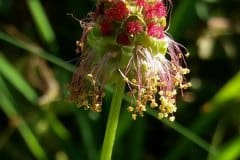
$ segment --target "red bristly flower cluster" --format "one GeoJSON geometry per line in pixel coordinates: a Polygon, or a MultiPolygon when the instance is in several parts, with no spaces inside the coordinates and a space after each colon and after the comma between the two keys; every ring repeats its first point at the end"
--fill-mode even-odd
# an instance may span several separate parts
{"type": "Polygon", "coordinates": [[[145,13],[145,15],[146,19],[150,19],[157,18],[166,17],[166,9],[165,5],[161,2],[157,2],[157,3],[150,5],[148,5],[144,7],[145,13]]]}
{"type": "Polygon", "coordinates": [[[133,20],[135,21],[131,21],[127,22],[126,29],[127,29],[127,33],[129,33],[131,35],[135,35],[140,32],[143,31],[143,27],[141,23],[137,20],[133,20]]]}
{"type": "Polygon", "coordinates": [[[111,7],[105,11],[104,15],[107,20],[112,21],[121,21],[125,19],[128,15],[129,11],[127,8],[125,3],[121,1],[119,1],[119,2],[115,4],[111,7]]]}
{"type": "Polygon", "coordinates": [[[157,23],[155,19],[160,19],[167,16],[167,10],[163,2],[162,1],[148,2],[145,0],[136,0],[136,3],[138,7],[142,7],[143,9],[144,20],[147,22],[148,22],[147,27],[147,31],[148,35],[156,38],[160,39],[164,37],[164,30],[165,26],[162,26],[157,23]]]}
{"type": "Polygon", "coordinates": [[[126,83],[129,89],[129,93],[133,98],[131,104],[127,110],[132,113],[133,120],[138,116],[142,117],[147,109],[148,104],[152,108],[158,110],[158,118],[168,117],[172,122],[175,119],[174,114],[177,110],[176,101],[176,96],[179,89],[183,90],[188,88],[192,85],[183,77],[191,71],[187,68],[185,60],[186,55],[182,52],[183,48],[170,37],[165,32],[167,18],[168,6],[164,2],[172,4],[170,0],[99,0],[98,6],[92,16],[92,21],[83,25],[84,29],[83,35],[77,44],[81,49],[85,42],[87,44],[81,57],[81,61],[73,78],[71,85],[71,99],[77,102],[80,107],[90,108],[94,111],[101,112],[103,92],[105,84],[113,84],[118,82],[120,74],[126,83]]]}
{"type": "Polygon", "coordinates": [[[157,24],[153,22],[150,22],[147,26],[147,31],[148,35],[156,38],[160,39],[164,37],[164,31],[162,27],[157,24]]]}
{"type": "Polygon", "coordinates": [[[158,0],[149,2],[146,0],[136,0],[136,6],[141,7],[142,7],[142,11],[141,12],[143,16],[142,18],[147,23],[145,24],[144,24],[136,18],[135,19],[133,15],[131,18],[131,11],[127,8],[126,3],[122,1],[115,2],[108,2],[106,6],[108,6],[106,8],[103,12],[102,17],[99,18],[100,20],[99,24],[102,35],[105,36],[116,34],[116,42],[121,45],[130,45],[132,44],[130,36],[131,37],[132,37],[145,30],[148,35],[156,38],[160,39],[164,37],[164,30],[165,26],[163,26],[155,19],[159,19],[163,17],[166,17],[167,11],[165,6],[163,2],[158,0]],[[122,23],[126,23],[124,24],[122,26],[122,23]],[[129,18],[130,20],[127,19],[129,18]],[[121,27],[123,28],[118,28],[121,27]],[[118,32],[120,33],[115,33],[118,32]]]}

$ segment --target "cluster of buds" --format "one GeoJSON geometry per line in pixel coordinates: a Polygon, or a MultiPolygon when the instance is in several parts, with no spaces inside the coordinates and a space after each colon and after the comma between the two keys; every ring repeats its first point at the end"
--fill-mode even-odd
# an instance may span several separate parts
{"type": "Polygon", "coordinates": [[[99,112],[102,110],[102,98],[104,95],[104,85],[118,83],[119,79],[123,79],[126,83],[128,87],[128,95],[132,97],[131,105],[128,107],[128,111],[132,113],[132,118],[135,119],[139,116],[143,116],[148,107],[158,110],[159,118],[167,117],[172,121],[175,119],[174,114],[177,110],[176,103],[176,96],[177,92],[188,88],[192,85],[186,81],[184,75],[189,73],[189,69],[186,66],[185,58],[188,56],[182,52],[187,50],[170,38],[166,32],[167,24],[167,18],[171,3],[167,0],[99,0],[95,11],[91,13],[91,21],[85,22],[81,21],[81,24],[84,29],[83,34],[80,41],[77,41],[77,45],[81,53],[81,60],[73,77],[70,87],[70,98],[81,106],[99,112]]]}

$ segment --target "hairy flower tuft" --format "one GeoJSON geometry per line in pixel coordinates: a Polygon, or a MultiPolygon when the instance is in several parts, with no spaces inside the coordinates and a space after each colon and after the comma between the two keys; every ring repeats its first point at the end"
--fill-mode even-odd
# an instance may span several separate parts
{"type": "MultiPolygon", "coordinates": [[[[141,116],[145,115],[143,114],[146,110],[146,106],[149,104],[151,108],[156,108],[159,112],[159,118],[169,117],[171,121],[174,120],[174,114],[177,110],[176,104],[176,100],[177,88],[184,89],[191,87],[189,83],[185,81],[184,76],[190,71],[186,68],[183,68],[180,64],[181,59],[176,52],[172,50],[168,54],[173,57],[170,59],[168,59],[162,54],[158,53],[152,54],[150,50],[144,47],[137,46],[136,51],[135,57],[130,61],[128,66],[125,71],[121,73],[123,77],[129,77],[124,79],[128,85],[130,89],[130,93],[136,100],[135,106],[132,104],[129,108],[128,106],[128,111],[132,112],[132,118],[135,119],[137,115],[141,116]]],[[[176,51],[179,49],[174,42],[168,39],[169,43],[171,43],[171,47],[175,47],[176,51]]],[[[183,56],[180,52],[179,54],[183,56]]]]}
{"type": "Polygon", "coordinates": [[[126,109],[132,114],[132,119],[144,116],[144,112],[150,109],[158,110],[158,118],[169,118],[170,122],[175,120],[175,112],[177,111],[176,98],[177,93],[191,87],[191,84],[187,81],[185,77],[190,71],[187,67],[185,59],[187,50],[169,37],[165,30],[168,10],[170,5],[166,5],[165,2],[171,4],[170,0],[162,1],[164,0],[119,0],[115,1],[105,0],[100,1],[91,22],[82,24],[84,30],[83,35],[77,45],[82,52],[80,59],[81,60],[73,77],[70,87],[70,99],[76,102],[79,106],[99,112],[102,110],[102,99],[104,95],[104,88],[105,84],[114,84],[123,79],[126,83],[128,87],[127,93],[132,97],[131,105],[126,109]]]}

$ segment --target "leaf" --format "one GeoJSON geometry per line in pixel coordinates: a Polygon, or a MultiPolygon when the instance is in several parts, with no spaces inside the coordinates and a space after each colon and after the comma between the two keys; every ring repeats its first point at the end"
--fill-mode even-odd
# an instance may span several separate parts
{"type": "Polygon", "coordinates": [[[12,98],[10,92],[9,94],[8,89],[5,84],[1,77],[0,78],[0,90],[3,92],[0,92],[0,104],[2,109],[8,117],[10,119],[16,119],[19,121],[17,125],[17,128],[23,138],[29,149],[35,157],[36,159],[41,160],[46,160],[48,159],[46,154],[43,148],[38,141],[38,140],[31,130],[27,123],[26,122],[23,118],[18,112],[16,108],[18,108],[11,102],[14,102],[14,98],[12,98]]]}
{"type": "Polygon", "coordinates": [[[72,65],[65,62],[61,59],[57,57],[52,55],[52,54],[45,51],[43,49],[36,45],[32,43],[28,43],[22,40],[15,38],[17,37],[12,37],[9,35],[1,31],[0,32],[0,39],[15,46],[25,50],[38,56],[49,61],[58,66],[61,67],[70,72],[73,72],[75,69],[76,68],[72,65]]]}
{"type": "Polygon", "coordinates": [[[1,52],[0,53],[0,75],[3,75],[16,89],[24,95],[24,97],[33,103],[36,103],[38,97],[36,93],[32,88],[24,79],[21,75],[5,58],[1,52]]]}
{"type": "Polygon", "coordinates": [[[43,5],[42,7],[41,1],[37,0],[26,0],[26,2],[30,11],[34,21],[37,27],[38,31],[39,32],[41,37],[44,41],[44,42],[48,44],[50,48],[51,48],[55,51],[59,50],[58,49],[56,42],[56,37],[52,27],[49,21],[45,11],[44,10],[43,5]]]}
{"type": "Polygon", "coordinates": [[[232,160],[240,158],[240,136],[238,136],[236,137],[223,148],[220,153],[216,158],[218,160],[232,160]]]}
{"type": "MultiPolygon", "coordinates": [[[[218,116],[220,112],[223,108],[229,106],[224,104],[226,104],[230,102],[239,98],[240,83],[240,73],[237,73],[234,77],[227,82],[215,95],[211,100],[205,104],[205,110],[208,110],[208,112],[200,115],[193,121],[190,127],[192,131],[196,133],[201,134],[206,131],[206,129],[213,121],[218,116]]],[[[177,144],[176,148],[169,153],[170,156],[178,157],[178,158],[182,156],[187,150],[189,145],[189,143],[182,139],[177,144]]]]}

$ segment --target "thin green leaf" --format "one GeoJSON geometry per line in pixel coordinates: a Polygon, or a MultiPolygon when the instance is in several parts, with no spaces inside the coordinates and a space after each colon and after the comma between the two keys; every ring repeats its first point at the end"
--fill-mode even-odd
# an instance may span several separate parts
{"type": "Polygon", "coordinates": [[[147,127],[146,126],[146,122],[142,120],[138,120],[135,125],[133,129],[135,131],[130,133],[132,134],[131,141],[131,145],[130,149],[131,148],[130,152],[129,159],[133,160],[137,160],[142,159],[141,157],[143,156],[143,152],[142,152],[144,149],[144,143],[145,137],[144,139],[145,133],[145,131],[147,127]]]}
{"type": "Polygon", "coordinates": [[[194,20],[197,18],[194,18],[194,13],[196,13],[195,9],[195,5],[197,0],[182,0],[184,1],[179,1],[179,4],[175,11],[170,23],[171,25],[169,31],[175,38],[179,38],[183,32],[186,26],[190,24],[188,23],[194,23],[194,20]],[[186,18],[183,18],[184,17],[186,18]]]}
{"type": "Polygon", "coordinates": [[[216,158],[216,160],[235,160],[240,158],[240,136],[239,136],[235,138],[232,141],[222,149],[220,153],[216,158]]]}
{"type": "Polygon", "coordinates": [[[41,37],[49,46],[51,48],[55,51],[57,51],[56,38],[55,34],[47,17],[46,12],[45,12],[43,7],[40,1],[38,0],[26,0],[26,2],[33,18],[41,37]]]}
{"type": "MultiPolygon", "coordinates": [[[[232,101],[232,100],[240,98],[239,97],[240,83],[240,72],[239,72],[222,87],[215,95],[206,105],[207,108],[209,108],[210,112],[203,114],[199,115],[193,122],[191,125],[190,129],[195,133],[202,134],[206,129],[213,121],[219,114],[222,108],[226,106],[225,104],[232,101]]],[[[180,158],[187,150],[190,143],[189,143],[183,139],[176,144],[178,144],[175,148],[175,149],[171,151],[168,155],[172,157],[176,157],[172,159],[180,158]]],[[[170,160],[170,157],[166,158],[170,160]]]]}
{"type": "Polygon", "coordinates": [[[36,45],[31,43],[28,43],[19,39],[15,38],[17,37],[12,37],[9,35],[1,31],[0,32],[0,39],[15,46],[25,50],[38,56],[49,61],[58,66],[63,68],[68,71],[73,72],[75,67],[72,65],[65,62],[59,58],[55,56],[52,55],[52,54],[45,51],[43,49],[36,45]]]}
{"type": "Polygon", "coordinates": [[[49,123],[53,131],[57,137],[60,143],[63,147],[65,151],[69,154],[70,159],[75,160],[76,160],[80,159],[80,155],[78,151],[76,146],[73,143],[71,138],[72,138],[70,133],[65,127],[59,120],[55,114],[48,110],[45,112],[49,123]]]}
{"type": "Polygon", "coordinates": [[[89,160],[96,160],[98,156],[97,154],[96,145],[94,143],[94,139],[93,132],[89,123],[89,121],[86,115],[77,109],[73,112],[75,113],[76,120],[78,124],[80,133],[85,147],[87,151],[88,157],[89,160]]]}
{"type": "Polygon", "coordinates": [[[35,91],[32,88],[24,79],[18,71],[8,62],[0,51],[0,74],[4,76],[13,86],[23,94],[25,98],[34,103],[37,99],[37,95],[35,91]]]}
{"type": "Polygon", "coordinates": [[[238,72],[235,76],[228,81],[215,95],[212,99],[212,100],[209,101],[208,106],[209,104],[208,109],[211,111],[213,111],[221,109],[222,106],[223,108],[223,105],[220,105],[226,103],[232,100],[237,99],[240,97],[239,90],[240,92],[240,72],[238,72]]]}
{"type": "MultiPolygon", "coordinates": [[[[210,153],[214,155],[216,155],[216,150],[212,149],[210,145],[211,144],[209,144],[191,131],[184,127],[180,124],[176,122],[170,122],[169,120],[165,119],[161,119],[161,123],[162,122],[166,125],[170,127],[176,131],[181,134],[186,138],[190,140],[192,142],[196,144],[203,149],[210,153]]],[[[148,113],[154,117],[157,118],[157,113],[152,110],[146,112],[148,113]]]]}
{"type": "Polygon", "coordinates": [[[134,122],[131,117],[131,113],[130,113],[125,110],[121,112],[119,124],[117,130],[116,141],[120,142],[126,133],[128,133],[128,132],[132,126],[134,122]]]}
{"type": "Polygon", "coordinates": [[[11,95],[8,91],[4,82],[0,76],[0,90],[3,92],[0,92],[0,104],[2,108],[2,109],[8,117],[10,119],[17,118],[19,119],[19,123],[17,124],[17,128],[27,145],[29,149],[35,157],[36,159],[41,160],[46,160],[48,159],[46,154],[43,148],[38,141],[38,140],[33,133],[30,128],[27,124],[23,118],[18,112],[15,105],[11,102],[14,102],[14,99],[11,97],[5,96],[7,95],[11,95]]]}
{"type": "MultiPolygon", "coordinates": [[[[223,120],[221,120],[219,121],[214,134],[213,135],[211,145],[212,148],[218,148],[224,137],[224,134],[226,130],[226,125],[223,120]]],[[[209,154],[207,159],[209,160],[213,160],[216,159],[216,156],[209,154]]]]}

